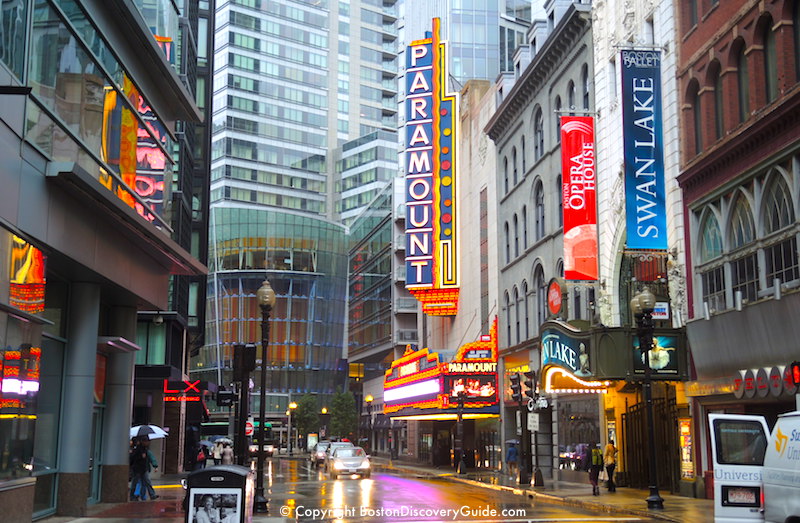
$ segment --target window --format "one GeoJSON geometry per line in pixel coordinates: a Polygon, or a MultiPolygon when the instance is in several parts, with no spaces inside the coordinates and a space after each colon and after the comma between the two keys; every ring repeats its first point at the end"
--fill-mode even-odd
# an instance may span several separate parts
{"type": "Polygon", "coordinates": [[[511,318],[510,299],[507,290],[504,294],[504,299],[506,315],[506,329],[507,343],[509,346],[512,344],[511,337],[511,318]]]}
{"type": "Polygon", "coordinates": [[[544,142],[543,119],[541,108],[537,108],[535,113],[534,126],[535,156],[535,160],[537,161],[544,155],[544,142]]]}
{"type": "Polygon", "coordinates": [[[506,263],[509,263],[511,259],[510,256],[510,246],[509,225],[507,221],[504,226],[505,236],[505,253],[506,263]]]}
{"type": "Polygon", "coordinates": [[[749,76],[747,60],[743,42],[739,42],[740,44],[737,57],[737,80],[738,90],[739,116],[740,122],[744,122],[748,118],[750,110],[749,105],[749,76]]]}
{"type": "Polygon", "coordinates": [[[541,182],[538,182],[536,186],[534,194],[535,208],[535,238],[537,242],[545,237],[545,220],[544,197],[543,187],[541,182]]]}
{"type": "Polygon", "coordinates": [[[588,111],[590,107],[590,88],[589,81],[588,66],[584,63],[582,70],[582,89],[583,109],[588,111]]]}
{"type": "Polygon", "coordinates": [[[504,189],[504,193],[508,193],[509,191],[509,187],[508,164],[508,158],[504,156],[503,161],[503,169],[504,189]]]}
{"type": "Polygon", "coordinates": [[[722,255],[722,241],[721,234],[718,222],[714,214],[709,212],[706,217],[701,231],[700,242],[700,262],[707,262],[716,258],[722,255]]]}
{"type": "Polygon", "coordinates": [[[528,285],[527,281],[523,281],[522,286],[522,306],[523,310],[524,332],[524,339],[530,339],[530,323],[528,301],[528,285]]]}
{"type": "MultiPolygon", "coordinates": [[[[741,292],[742,298],[751,301],[757,300],[758,284],[758,275],[757,254],[753,252],[748,252],[731,262],[732,289],[735,297],[737,292],[741,292]]],[[[731,233],[730,243],[733,250],[745,247],[753,243],[755,236],[755,227],[752,213],[748,202],[744,195],[740,193],[737,197],[734,204],[730,227],[731,233]]]]}
{"type": "Polygon", "coordinates": [[[562,178],[560,174],[556,177],[556,194],[560,195],[557,199],[558,201],[558,209],[557,222],[559,227],[563,227],[563,208],[562,185],[562,178]]]}
{"type": "Polygon", "coordinates": [[[764,54],[764,74],[766,101],[769,103],[777,99],[778,93],[778,80],[777,63],[775,33],[772,30],[772,18],[766,17],[762,33],[764,54]]]}
{"type": "Polygon", "coordinates": [[[574,116],[575,114],[574,110],[576,109],[576,90],[574,82],[570,81],[567,88],[568,100],[568,107],[571,116],[574,116]]]}
{"type": "Polygon", "coordinates": [[[561,98],[557,96],[554,103],[555,111],[554,125],[555,135],[555,143],[560,144],[561,134],[560,114],[561,110],[561,98]]]}
{"type": "Polygon", "coordinates": [[[534,279],[534,283],[536,290],[537,320],[537,324],[540,325],[547,319],[547,299],[546,294],[547,288],[545,283],[543,271],[541,266],[538,266],[535,271],[534,279]]]}
{"type": "Polygon", "coordinates": [[[516,186],[518,182],[517,155],[517,151],[516,147],[512,147],[512,160],[513,182],[513,186],[516,186]]]}
{"type": "Polygon", "coordinates": [[[519,256],[519,235],[518,218],[515,213],[513,220],[514,238],[514,256],[515,258],[519,256]]]}
{"type": "Polygon", "coordinates": [[[528,223],[527,214],[527,206],[523,206],[522,213],[523,240],[523,249],[527,249],[528,245],[528,234],[527,221],[528,223]]]}
{"type": "Polygon", "coordinates": [[[520,324],[520,306],[519,293],[518,289],[514,286],[513,295],[513,299],[515,310],[515,339],[517,344],[521,341],[520,337],[521,333],[520,324]]]}
{"type": "Polygon", "coordinates": [[[722,311],[726,309],[725,300],[725,290],[724,267],[720,266],[713,269],[701,273],[702,291],[703,300],[708,306],[710,312],[722,311]]]}
{"type": "Polygon", "coordinates": [[[700,154],[703,149],[703,141],[702,130],[703,122],[700,93],[698,84],[694,82],[691,97],[692,115],[693,119],[694,137],[694,150],[695,154],[700,154]]]}
{"type": "Polygon", "coordinates": [[[526,162],[525,137],[523,133],[521,141],[521,172],[523,177],[527,176],[526,175],[526,162]]]}
{"type": "MultiPolygon", "coordinates": [[[[788,186],[782,174],[775,172],[764,193],[763,217],[765,233],[770,234],[781,230],[795,223],[795,215],[788,186]]],[[[800,278],[800,267],[798,260],[796,235],[789,238],[777,244],[764,247],[766,278],[766,285],[772,287],[776,278],[783,282],[793,281],[800,278]]]]}
{"type": "Polygon", "coordinates": [[[755,237],[755,226],[749,203],[743,194],[739,194],[736,199],[731,217],[731,236],[730,241],[732,249],[741,248],[753,242],[755,237]]]}
{"type": "Polygon", "coordinates": [[[795,77],[796,81],[800,81],[800,2],[795,2],[793,8],[792,16],[793,24],[793,41],[794,47],[793,52],[795,59],[795,77]]]}
{"type": "Polygon", "coordinates": [[[715,62],[712,65],[712,72],[711,77],[714,90],[714,107],[715,135],[716,139],[722,139],[724,132],[724,121],[723,117],[724,111],[724,105],[722,78],[720,72],[720,66],[719,62],[715,62]]]}

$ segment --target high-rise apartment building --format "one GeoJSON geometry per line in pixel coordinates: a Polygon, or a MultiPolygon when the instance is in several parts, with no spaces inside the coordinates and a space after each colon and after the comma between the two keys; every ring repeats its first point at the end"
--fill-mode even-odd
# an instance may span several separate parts
{"type": "Polygon", "coordinates": [[[269,398],[268,411],[280,418],[291,396],[310,392],[325,396],[345,387],[345,347],[347,259],[346,227],[340,223],[352,214],[350,207],[366,205],[394,175],[393,169],[397,106],[396,91],[396,13],[391,0],[370,0],[346,2],[269,0],[240,0],[219,3],[216,13],[211,190],[210,265],[206,343],[191,367],[195,376],[228,386],[234,344],[260,341],[261,314],[254,293],[267,277],[279,300],[272,312],[269,354],[267,360],[269,398]]]}

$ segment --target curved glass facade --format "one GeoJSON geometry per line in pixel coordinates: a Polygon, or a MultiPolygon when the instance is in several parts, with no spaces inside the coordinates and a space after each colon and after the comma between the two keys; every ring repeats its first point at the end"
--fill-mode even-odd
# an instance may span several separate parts
{"type": "Polygon", "coordinates": [[[270,340],[267,357],[267,387],[273,393],[331,393],[344,384],[336,371],[342,363],[346,301],[347,261],[346,229],[342,226],[322,219],[265,209],[215,208],[211,218],[208,293],[206,321],[206,344],[198,357],[192,360],[193,379],[204,379],[224,385],[230,384],[234,344],[261,343],[261,311],[256,300],[256,292],[266,277],[277,294],[277,302],[270,315],[270,340]]]}

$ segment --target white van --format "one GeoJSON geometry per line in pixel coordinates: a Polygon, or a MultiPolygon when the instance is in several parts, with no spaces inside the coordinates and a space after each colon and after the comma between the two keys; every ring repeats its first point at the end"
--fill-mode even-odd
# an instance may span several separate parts
{"type": "Polygon", "coordinates": [[[781,414],[770,436],[766,420],[761,416],[725,414],[709,414],[714,472],[715,523],[740,523],[751,522],[786,523],[800,523],[800,411],[781,414]]]}

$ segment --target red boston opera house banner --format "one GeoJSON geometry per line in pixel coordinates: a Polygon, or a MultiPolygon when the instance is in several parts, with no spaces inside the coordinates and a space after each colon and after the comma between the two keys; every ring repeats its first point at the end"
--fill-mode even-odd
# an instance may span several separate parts
{"type": "Polygon", "coordinates": [[[596,199],[596,187],[593,118],[580,116],[561,116],[562,167],[562,190],[564,233],[564,279],[569,280],[598,280],[598,245],[596,199]]]}

